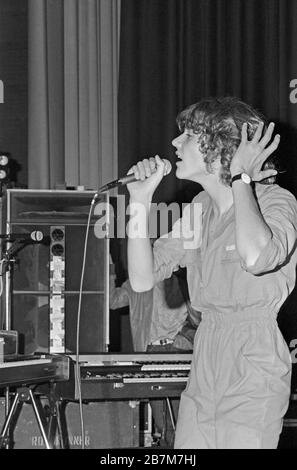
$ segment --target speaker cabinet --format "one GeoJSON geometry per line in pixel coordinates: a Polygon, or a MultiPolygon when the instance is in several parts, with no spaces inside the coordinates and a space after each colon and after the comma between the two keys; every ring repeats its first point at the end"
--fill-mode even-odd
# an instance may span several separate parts
{"type": "MultiPolygon", "coordinates": [[[[17,253],[13,270],[6,274],[6,298],[3,306],[4,312],[10,323],[10,328],[19,331],[19,352],[27,354],[38,352],[61,353],[75,353],[79,294],[87,222],[90,206],[94,193],[89,191],[24,190],[14,189],[8,190],[4,202],[4,220],[7,225],[3,228],[6,234],[24,235],[23,244],[20,237],[2,248],[2,252],[13,247],[16,242],[22,247],[17,253]]],[[[108,296],[109,242],[107,237],[99,238],[95,231],[95,225],[99,217],[93,214],[89,230],[84,279],[82,292],[79,347],[82,354],[103,352],[107,350],[108,336],[108,321],[109,307],[108,296]]],[[[108,195],[100,195],[99,203],[108,203],[108,195]]]]}
{"type": "MultiPolygon", "coordinates": [[[[85,432],[85,449],[131,448],[139,446],[139,401],[116,401],[114,402],[94,402],[83,405],[83,412],[85,432]]],[[[30,404],[25,403],[19,416],[17,422],[14,432],[14,449],[44,449],[45,445],[39,429],[33,409],[30,404]]],[[[79,407],[78,403],[71,402],[66,404],[65,413],[62,420],[63,438],[65,447],[72,449],[81,449],[82,440],[79,407]]],[[[0,423],[4,423],[5,413],[5,400],[0,398],[0,423]]],[[[47,400],[41,398],[41,403],[43,407],[49,406],[47,400]]],[[[58,435],[56,441],[56,447],[59,447],[58,435]]]]}
{"type": "MultiPolygon", "coordinates": [[[[112,402],[91,402],[87,404],[83,404],[83,412],[86,430],[85,435],[85,447],[90,449],[127,448],[139,446],[139,401],[114,401],[112,402]]],[[[81,429],[78,403],[70,403],[66,405],[65,415],[67,427],[67,439],[69,448],[76,448],[80,447],[81,433],[81,429]]]]}

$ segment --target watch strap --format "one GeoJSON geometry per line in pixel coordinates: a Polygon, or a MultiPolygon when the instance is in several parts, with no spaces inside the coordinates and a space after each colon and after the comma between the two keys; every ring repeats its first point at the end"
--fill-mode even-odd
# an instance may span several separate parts
{"type": "Polygon", "coordinates": [[[232,177],[231,181],[231,185],[232,187],[233,182],[237,180],[241,179],[241,173],[238,174],[232,177]]]}

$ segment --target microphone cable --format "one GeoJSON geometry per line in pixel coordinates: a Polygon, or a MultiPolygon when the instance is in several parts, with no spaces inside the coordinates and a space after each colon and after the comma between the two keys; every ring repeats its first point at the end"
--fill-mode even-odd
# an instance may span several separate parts
{"type": "Polygon", "coordinates": [[[82,266],[80,282],[77,318],[76,343],[75,360],[75,379],[77,388],[79,405],[80,424],[81,430],[81,448],[85,450],[85,431],[82,401],[81,384],[81,379],[79,361],[79,355],[80,357],[79,349],[80,327],[81,312],[82,294],[83,285],[85,270],[86,258],[88,241],[89,231],[93,209],[97,198],[99,194],[107,191],[103,185],[94,195],[91,202],[88,217],[85,235],[82,266]]]}
{"type": "Polygon", "coordinates": [[[3,276],[5,273],[3,271],[3,264],[6,262],[5,259],[1,259],[0,262],[0,298],[2,297],[3,291],[3,276]]]}
{"type": "Polygon", "coordinates": [[[76,344],[76,348],[75,377],[77,387],[79,404],[79,408],[81,429],[81,448],[85,450],[85,431],[84,422],[82,401],[81,384],[80,367],[79,362],[79,347],[80,327],[81,309],[82,295],[82,291],[84,278],[86,259],[89,230],[91,218],[95,201],[95,198],[93,198],[90,206],[85,236],[82,266],[80,282],[77,318],[76,344]]]}

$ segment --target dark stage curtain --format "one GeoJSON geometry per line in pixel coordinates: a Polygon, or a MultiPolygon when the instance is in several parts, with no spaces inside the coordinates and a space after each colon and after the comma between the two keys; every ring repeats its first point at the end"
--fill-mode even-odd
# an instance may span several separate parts
{"type": "MultiPolygon", "coordinates": [[[[197,101],[206,96],[235,95],[261,110],[269,119],[278,122],[277,131],[281,133],[282,141],[279,151],[283,165],[290,169],[281,179],[280,183],[296,194],[297,172],[296,162],[297,158],[296,132],[297,124],[297,104],[290,103],[291,81],[297,78],[297,0],[122,0],[119,93],[119,174],[125,174],[128,168],[138,160],[157,153],[174,161],[175,157],[171,141],[178,131],[174,122],[177,112],[187,105],[197,101]]],[[[191,187],[190,183],[175,181],[174,170],[157,191],[156,200],[171,201],[179,196],[186,197],[185,189],[191,187]]]]}

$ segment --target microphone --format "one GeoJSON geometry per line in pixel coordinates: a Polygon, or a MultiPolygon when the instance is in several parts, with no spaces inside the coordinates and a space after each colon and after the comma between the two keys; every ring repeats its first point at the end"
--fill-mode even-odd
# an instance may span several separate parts
{"type": "MultiPolygon", "coordinates": [[[[139,180],[136,179],[134,174],[130,174],[132,175],[127,175],[119,179],[110,182],[103,186],[99,189],[99,192],[102,192],[110,190],[116,187],[126,185],[139,180]]],[[[172,168],[171,162],[170,161],[166,159],[162,159],[165,165],[165,171],[164,176],[166,176],[171,172],[172,168]]],[[[154,170],[153,173],[155,172],[154,170]]]]}
{"type": "Polygon", "coordinates": [[[3,254],[3,260],[8,263],[14,256],[26,246],[32,243],[38,243],[42,241],[45,244],[49,244],[50,240],[49,236],[44,237],[43,233],[40,231],[34,231],[30,233],[15,233],[0,235],[0,238],[4,238],[5,243],[13,242],[12,244],[3,254]]]}
{"type": "Polygon", "coordinates": [[[30,241],[39,242],[43,240],[44,236],[42,232],[40,231],[35,230],[30,233],[13,233],[0,235],[0,239],[5,239],[7,242],[19,240],[17,241],[30,241]]]}

